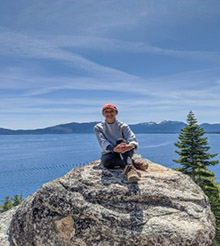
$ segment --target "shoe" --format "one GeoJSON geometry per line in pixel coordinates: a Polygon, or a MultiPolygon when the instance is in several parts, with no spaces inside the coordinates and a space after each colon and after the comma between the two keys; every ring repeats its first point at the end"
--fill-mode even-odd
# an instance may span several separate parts
{"type": "Polygon", "coordinates": [[[137,160],[133,160],[133,164],[136,169],[144,171],[147,171],[148,167],[148,162],[147,164],[144,160],[140,159],[135,159],[137,160]]]}
{"type": "Polygon", "coordinates": [[[134,183],[140,180],[139,175],[139,174],[134,166],[129,164],[130,165],[126,165],[126,166],[123,172],[124,172],[124,173],[127,177],[128,183],[134,183]]]}

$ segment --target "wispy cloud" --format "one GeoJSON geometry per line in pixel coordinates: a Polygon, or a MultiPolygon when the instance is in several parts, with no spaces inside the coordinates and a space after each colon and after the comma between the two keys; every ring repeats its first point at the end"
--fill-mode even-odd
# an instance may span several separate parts
{"type": "MultiPolygon", "coordinates": [[[[35,78],[29,77],[23,77],[23,79],[19,78],[18,81],[15,77],[11,78],[12,77],[5,78],[6,86],[4,83],[2,88],[7,89],[7,81],[11,81],[18,88],[20,88],[20,80],[22,84],[24,81],[29,82],[23,92],[20,91],[19,95],[22,97],[28,97],[41,95],[50,93],[55,91],[64,90],[76,90],[107,91],[115,91],[128,92],[133,94],[152,97],[158,100],[158,98],[169,98],[175,100],[187,98],[194,98],[194,100],[201,99],[208,99],[206,98],[218,99],[219,97],[218,93],[219,85],[218,81],[212,80],[211,82],[209,77],[210,85],[207,87],[198,89],[196,85],[197,83],[201,82],[200,77],[196,80],[193,77],[191,80],[187,79],[188,86],[184,85],[185,89],[182,87],[182,83],[184,80],[184,75],[180,74],[178,77],[177,75],[173,78],[167,76],[151,79],[145,79],[137,78],[136,80],[128,81],[124,81],[123,78],[115,82],[110,79],[106,79],[105,83],[101,80],[95,78],[83,77],[72,78],[66,77],[39,77],[35,78]],[[168,85],[165,87],[159,87],[157,86],[162,83],[168,85]],[[174,82],[176,86],[171,86],[174,82]],[[194,83],[194,87],[192,87],[191,83],[194,83]]],[[[205,72],[201,74],[205,77],[202,79],[207,80],[208,78],[205,72]]],[[[11,87],[9,84],[9,88],[11,87]]]]}
{"type": "Polygon", "coordinates": [[[106,66],[101,65],[87,59],[80,55],[76,53],[63,50],[54,44],[50,42],[45,41],[30,37],[29,35],[25,35],[20,33],[14,32],[1,28],[0,31],[2,34],[0,37],[0,53],[6,55],[16,56],[20,57],[36,59],[45,59],[54,60],[65,61],[69,62],[69,65],[73,66],[86,71],[91,74],[95,74],[101,77],[105,76],[105,77],[109,74],[116,76],[114,77],[120,76],[124,76],[124,79],[130,78],[134,78],[135,76],[126,73],[106,66]]]}
{"type": "MultiPolygon", "coordinates": [[[[160,77],[143,81],[144,80],[139,78],[133,82],[121,81],[119,83],[111,81],[111,86],[107,83],[98,80],[85,77],[72,78],[64,77],[59,78],[55,77],[48,78],[40,77],[34,79],[31,77],[24,77],[24,80],[30,82],[25,90],[16,95],[10,95],[10,90],[6,96],[2,97],[1,102],[0,112],[37,112],[44,111],[50,112],[50,110],[60,112],[71,112],[79,107],[85,111],[93,109],[94,111],[99,109],[107,100],[111,100],[124,110],[131,109],[137,111],[143,111],[146,107],[149,109],[160,110],[166,106],[166,109],[188,107],[219,108],[219,81],[213,78],[209,86],[198,89],[197,84],[199,84],[201,77],[206,81],[209,77],[209,70],[191,72],[192,80],[189,80],[189,73],[182,73],[178,75],[160,77]],[[66,91],[77,90],[81,91],[81,98],[73,99],[65,96],[65,92],[62,92],[60,99],[52,99],[49,94],[58,91],[66,91]],[[128,98],[123,98],[123,100],[117,97],[108,96],[108,91],[113,91],[117,92],[128,93],[128,98]],[[84,90],[98,93],[98,98],[90,96],[89,98],[83,94],[84,90]],[[188,87],[182,88],[182,83],[184,80],[188,80],[188,87]],[[163,83],[168,86],[158,87],[158,83],[160,86],[162,81],[163,83]],[[38,98],[42,95],[47,95],[47,98],[38,98]],[[195,75],[199,76],[195,81],[195,75]],[[190,86],[194,82],[194,87],[190,86]],[[61,80],[63,84],[59,85],[61,80]],[[35,86],[31,88],[30,84],[35,86]],[[175,87],[171,86],[175,83],[175,87]]],[[[21,78],[20,77],[18,83],[12,82],[19,87],[19,82],[21,78]]],[[[7,80],[11,80],[10,76],[7,80]]]]}
{"type": "Polygon", "coordinates": [[[1,35],[0,38],[0,52],[3,54],[27,58],[40,59],[46,59],[62,61],[67,61],[71,63],[71,65],[87,71],[93,74],[96,73],[104,73],[105,75],[110,72],[122,73],[127,77],[126,73],[96,63],[74,52],[64,49],[67,47],[89,49],[110,52],[119,52],[142,53],[148,53],[169,56],[181,57],[183,58],[200,60],[201,61],[219,63],[219,52],[203,51],[194,51],[182,50],[166,49],[151,45],[145,42],[130,42],[117,39],[112,39],[99,37],[87,36],[48,36],[48,35],[37,38],[30,35],[8,30],[4,28],[0,28],[1,35]]]}
{"type": "Polygon", "coordinates": [[[183,50],[168,49],[155,46],[150,44],[146,42],[135,42],[137,41],[130,42],[117,39],[104,38],[100,37],[88,36],[75,36],[67,35],[63,36],[56,37],[56,38],[52,36],[44,37],[48,40],[54,40],[59,47],[64,47],[79,48],[111,52],[121,52],[154,54],[168,56],[180,57],[184,58],[209,62],[219,63],[219,52],[215,51],[183,50]]]}

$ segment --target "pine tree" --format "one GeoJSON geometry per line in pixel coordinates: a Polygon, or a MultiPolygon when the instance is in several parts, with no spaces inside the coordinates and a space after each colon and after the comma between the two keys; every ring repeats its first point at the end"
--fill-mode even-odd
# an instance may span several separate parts
{"type": "Polygon", "coordinates": [[[211,148],[208,146],[207,137],[203,137],[205,132],[202,128],[198,126],[197,121],[192,111],[190,111],[187,117],[187,125],[182,129],[179,137],[179,141],[174,145],[181,150],[175,152],[179,154],[181,158],[172,161],[179,163],[183,166],[176,169],[188,175],[202,188],[204,192],[209,198],[212,210],[216,218],[216,236],[214,245],[220,243],[220,191],[219,184],[215,183],[216,178],[214,173],[210,171],[207,167],[209,166],[213,166],[219,163],[219,160],[210,161],[210,159],[217,156],[217,154],[210,154],[206,152],[211,148]]]}
{"type": "Polygon", "coordinates": [[[195,181],[200,182],[204,182],[203,178],[206,174],[208,177],[212,176],[211,172],[207,172],[207,166],[212,166],[218,164],[219,160],[211,161],[208,160],[218,155],[214,154],[205,153],[211,148],[207,144],[207,137],[201,138],[204,134],[204,130],[198,126],[197,121],[192,111],[190,111],[188,115],[187,122],[188,123],[185,128],[181,129],[181,132],[179,136],[179,141],[174,145],[181,150],[175,152],[179,154],[180,158],[177,160],[173,160],[173,161],[181,164],[183,166],[179,170],[188,175],[195,181]]]}

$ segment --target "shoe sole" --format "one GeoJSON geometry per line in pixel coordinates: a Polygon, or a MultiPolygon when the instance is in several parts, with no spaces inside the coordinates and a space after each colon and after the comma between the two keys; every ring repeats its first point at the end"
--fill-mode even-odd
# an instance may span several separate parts
{"type": "Polygon", "coordinates": [[[136,177],[131,177],[130,179],[129,177],[128,183],[135,183],[139,181],[140,179],[136,177]]]}

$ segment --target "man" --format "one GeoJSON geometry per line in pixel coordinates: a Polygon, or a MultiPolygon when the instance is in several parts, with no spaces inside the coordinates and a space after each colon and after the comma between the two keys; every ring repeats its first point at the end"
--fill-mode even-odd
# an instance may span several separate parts
{"type": "Polygon", "coordinates": [[[123,168],[124,172],[128,179],[129,183],[133,182],[137,182],[140,178],[136,168],[143,170],[147,168],[146,166],[136,165],[132,159],[132,155],[134,154],[134,150],[137,150],[138,146],[137,140],[134,134],[131,130],[128,125],[116,119],[116,115],[119,113],[115,105],[111,104],[106,104],[102,109],[102,113],[105,118],[105,122],[102,122],[95,125],[94,130],[99,143],[103,151],[101,157],[101,161],[104,167],[112,169],[115,168],[123,168]]]}

